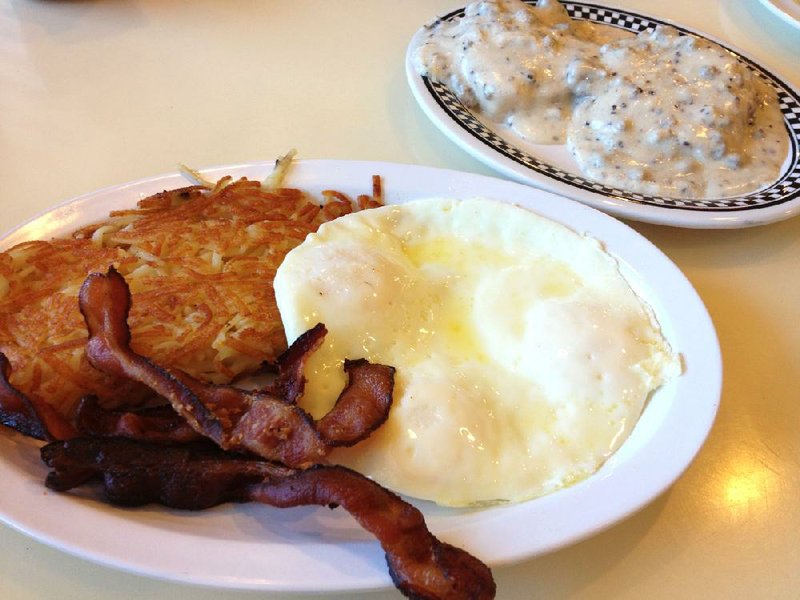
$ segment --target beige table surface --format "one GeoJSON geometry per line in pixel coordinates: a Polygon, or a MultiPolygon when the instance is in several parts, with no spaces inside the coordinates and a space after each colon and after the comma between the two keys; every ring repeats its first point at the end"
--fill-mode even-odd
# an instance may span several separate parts
{"type": "MultiPolygon", "coordinates": [[[[270,159],[294,146],[303,158],[363,159],[425,164],[491,174],[489,170],[452,145],[428,121],[413,100],[404,79],[403,60],[408,39],[424,21],[455,6],[452,1],[304,0],[285,1],[71,0],[0,0],[0,229],[5,230],[60,201],[105,186],[171,171],[179,161],[198,167],[270,159]]],[[[679,265],[703,297],[719,332],[725,372],[720,413],[706,444],[686,473],[669,491],[635,515],[588,540],[528,562],[496,570],[500,598],[800,598],[800,218],[744,231],[697,231],[631,223],[679,265]]],[[[152,580],[98,566],[50,548],[0,524],[0,596],[1,600],[184,599],[242,600],[260,596],[251,592],[221,591],[152,580]]],[[[800,32],[755,0],[670,0],[620,0],[618,4],[698,28],[748,52],[795,86],[800,86],[800,32]]],[[[393,589],[363,597],[381,599],[400,597],[393,589]]]]}

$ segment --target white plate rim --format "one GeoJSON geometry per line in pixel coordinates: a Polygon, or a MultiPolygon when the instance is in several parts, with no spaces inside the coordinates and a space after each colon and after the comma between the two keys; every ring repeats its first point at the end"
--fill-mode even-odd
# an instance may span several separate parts
{"type": "MultiPolygon", "coordinates": [[[[734,54],[747,66],[759,74],[778,91],[785,124],[789,132],[790,156],[779,178],[766,190],[736,198],[680,201],[675,199],[651,197],[605,186],[566,172],[548,163],[546,156],[529,153],[488,130],[441,85],[431,82],[417,74],[413,64],[413,52],[425,32],[426,26],[421,27],[413,36],[407,48],[405,60],[406,78],[413,95],[423,112],[447,138],[476,159],[513,180],[566,196],[618,217],[639,221],[685,228],[724,229],[758,226],[787,219],[800,214],[800,92],[744,52],[713,36],[669,20],[612,6],[564,0],[562,4],[571,12],[578,11],[584,17],[603,20],[606,24],[620,26],[632,32],[630,19],[650,25],[665,24],[677,28],[680,32],[709,40],[718,44],[734,54]],[[538,167],[530,166],[532,162],[542,164],[538,167]]],[[[446,18],[464,9],[462,5],[439,18],[446,18]]]]}
{"type": "Polygon", "coordinates": [[[767,7],[772,13],[780,18],[789,25],[796,27],[800,27],[800,5],[792,0],[761,0],[761,3],[767,7]]]}
{"type": "MultiPolygon", "coordinates": [[[[287,184],[317,192],[330,187],[351,194],[370,192],[372,174],[382,175],[387,203],[423,197],[483,197],[513,202],[598,239],[616,257],[638,293],[652,305],[668,338],[684,357],[687,372],[654,395],[628,441],[595,475],[572,487],[519,505],[474,511],[453,511],[418,502],[433,532],[445,540],[468,549],[494,567],[520,561],[563,547],[608,527],[646,505],[670,487],[693,460],[709,432],[717,412],[722,382],[721,356],[714,326],[702,301],[682,272],[655,246],[625,224],[593,208],[526,186],[495,178],[422,166],[358,161],[314,160],[297,162],[290,172],[287,184]]],[[[0,435],[0,521],[46,544],[82,558],[115,568],[155,578],[221,588],[324,593],[379,589],[392,586],[378,543],[349,531],[358,527],[346,516],[333,516],[324,509],[290,509],[291,513],[260,506],[230,505],[202,513],[185,513],[154,507],[132,510],[110,508],[91,499],[48,492],[42,483],[46,469],[39,463],[32,444],[16,435],[0,435]],[[209,522],[214,535],[202,537],[209,522]],[[333,533],[323,529],[331,522],[333,533]]],[[[130,206],[146,195],[187,184],[176,172],[103,189],[66,202],[7,233],[0,242],[2,250],[25,239],[62,235],[82,224],[98,220],[111,209],[130,206]]],[[[259,162],[202,169],[210,179],[230,174],[261,179],[271,170],[271,163],[259,162]]]]}

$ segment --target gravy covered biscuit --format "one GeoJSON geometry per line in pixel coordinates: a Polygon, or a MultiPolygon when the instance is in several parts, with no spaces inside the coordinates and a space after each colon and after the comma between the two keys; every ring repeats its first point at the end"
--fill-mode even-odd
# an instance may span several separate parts
{"type": "Polygon", "coordinates": [[[567,145],[584,175],[605,184],[644,194],[691,198],[732,196],[752,191],[775,179],[788,152],[788,139],[774,90],[728,51],[715,44],[685,35],[670,27],[659,27],[651,32],[599,48],[599,62],[603,75],[591,88],[591,94],[577,102],[569,125],[567,145]]]}
{"type": "Polygon", "coordinates": [[[561,225],[513,205],[486,200],[426,199],[349,215],[326,224],[286,256],[273,282],[284,328],[290,341],[316,322],[326,322],[329,332],[324,345],[308,361],[305,373],[308,380],[302,406],[316,416],[328,411],[345,384],[341,367],[344,360],[361,358],[397,367],[394,405],[385,426],[355,448],[335,450],[330,459],[351,467],[400,492],[453,507],[519,501],[545,494],[579,481],[596,471],[629,435],[652,391],[680,372],[680,361],[662,334],[651,309],[634,293],[613,259],[596,240],[575,233],[561,225]]]}
{"type": "Polygon", "coordinates": [[[789,152],[789,138],[776,90],[732,52],[713,42],[663,25],[634,34],[608,25],[570,18],[566,8],[555,0],[541,0],[534,5],[518,0],[476,0],[465,7],[462,16],[440,19],[428,27],[412,57],[417,73],[447,86],[467,108],[501,136],[527,144],[565,144],[574,162],[574,171],[594,181],[635,193],[676,198],[724,198],[756,191],[776,181],[789,152]]]}

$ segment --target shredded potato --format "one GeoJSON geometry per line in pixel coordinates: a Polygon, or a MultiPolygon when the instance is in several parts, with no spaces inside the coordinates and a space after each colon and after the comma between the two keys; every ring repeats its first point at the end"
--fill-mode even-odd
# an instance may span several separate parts
{"type": "Polygon", "coordinates": [[[77,304],[78,289],[89,272],[106,271],[111,264],[128,280],[133,299],[130,320],[134,350],[168,367],[181,369],[199,378],[220,384],[254,371],[284,350],[286,343],[272,288],[273,277],[285,254],[322,223],[348,212],[382,204],[380,183],[373,180],[373,195],[352,199],[338,192],[326,191],[320,202],[300,190],[280,187],[293,154],[282,157],[268,183],[225,177],[215,183],[205,181],[199,173],[186,170],[199,185],[162,192],[141,200],[136,208],[112,212],[108,220],[78,230],[71,239],[25,242],[0,254],[0,349],[12,364],[11,383],[24,393],[44,399],[69,418],[81,396],[94,393],[106,407],[146,402],[149,392],[137,385],[105,377],[89,365],[84,352],[86,329],[77,304]]]}
{"type": "Polygon", "coordinates": [[[286,155],[279,157],[276,161],[275,167],[271,173],[262,183],[262,188],[266,191],[270,191],[278,189],[282,187],[282,183],[285,178],[289,168],[296,154],[296,150],[292,149],[286,155]]]}

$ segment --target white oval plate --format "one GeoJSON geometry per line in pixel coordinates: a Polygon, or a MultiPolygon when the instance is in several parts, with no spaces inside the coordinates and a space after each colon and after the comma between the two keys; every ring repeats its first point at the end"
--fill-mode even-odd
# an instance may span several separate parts
{"type": "MultiPolygon", "coordinates": [[[[661,23],[671,25],[684,34],[711,40],[729,50],[746,66],[764,79],[776,89],[790,140],[789,154],[776,181],[764,189],[739,197],[703,199],[682,199],[648,196],[606,186],[583,177],[578,166],[564,145],[531,144],[512,134],[491,130],[457,99],[445,86],[419,75],[413,67],[413,51],[420,45],[427,28],[421,28],[412,38],[406,54],[406,76],[414,96],[426,115],[449,139],[483,163],[512,179],[569,197],[619,217],[658,224],[695,228],[736,228],[760,225],[789,218],[800,213],[800,92],[739,51],[734,50],[719,40],[673,23],[637,13],[580,2],[561,2],[572,18],[597,22],[636,33],[654,28],[661,23]]],[[[451,20],[463,16],[463,8],[451,12],[436,20],[451,20]]]]}
{"type": "MultiPolygon", "coordinates": [[[[337,161],[298,161],[289,173],[288,185],[317,192],[330,187],[350,194],[371,193],[371,175],[382,175],[387,203],[397,203],[423,197],[483,197],[516,203],[600,240],[615,257],[639,294],[652,305],[672,346],[684,356],[686,373],[655,393],[627,442],[596,474],[573,487],[518,505],[477,510],[453,510],[418,502],[433,532],[441,538],[465,548],[493,566],[518,561],[559,548],[601,530],[642,507],[670,486],[689,464],[705,440],[717,410],[721,385],[721,359],[715,331],[702,301],[679,269],[648,241],[623,223],[581,204],[530,187],[498,179],[425,167],[380,163],[337,161]]],[[[155,506],[133,509],[111,508],[85,492],[58,494],[44,489],[45,467],[39,462],[36,444],[5,430],[0,439],[0,519],[28,535],[62,550],[99,563],[153,577],[212,586],[280,591],[326,592],[374,589],[391,585],[380,546],[344,512],[312,507],[281,510],[259,505],[227,505],[196,513],[170,510],[155,506]]],[[[130,207],[142,197],[188,183],[178,174],[170,174],[97,191],[63,204],[9,233],[0,244],[0,250],[27,239],[58,236],[105,217],[111,209],[130,207]]],[[[263,179],[272,167],[267,163],[212,168],[202,171],[212,180],[227,174],[263,179]]]]}

